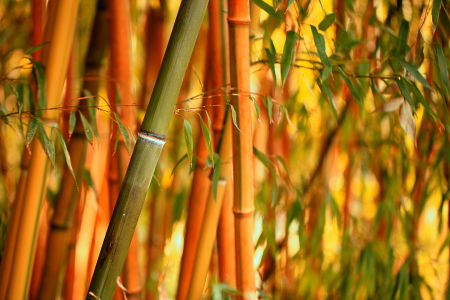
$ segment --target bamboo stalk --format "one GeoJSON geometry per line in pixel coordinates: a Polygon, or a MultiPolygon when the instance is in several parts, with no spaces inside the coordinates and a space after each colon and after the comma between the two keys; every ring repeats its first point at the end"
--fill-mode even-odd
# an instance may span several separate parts
{"type": "Polygon", "coordinates": [[[112,298],[116,284],[117,277],[120,273],[125,261],[127,251],[135,229],[151,179],[165,141],[174,105],[194,46],[207,5],[208,0],[183,0],[180,8],[155,86],[138,138],[113,214],[89,289],[87,299],[95,299],[99,297],[103,300],[108,300],[112,298]]]}
{"type": "Polygon", "coordinates": [[[250,71],[249,25],[250,21],[249,17],[250,5],[248,0],[229,0],[229,11],[230,59],[231,88],[235,91],[239,92],[239,96],[231,95],[231,103],[236,111],[236,121],[240,131],[233,127],[233,164],[234,186],[234,210],[235,216],[237,288],[244,293],[248,299],[256,299],[255,278],[253,263],[253,222],[254,205],[253,194],[253,171],[252,124],[251,103],[247,97],[250,90],[250,71]]]}

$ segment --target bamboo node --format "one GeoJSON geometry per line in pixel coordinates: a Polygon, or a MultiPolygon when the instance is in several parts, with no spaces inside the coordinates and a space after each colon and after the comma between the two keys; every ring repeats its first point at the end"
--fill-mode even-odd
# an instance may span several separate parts
{"type": "Polygon", "coordinates": [[[153,132],[149,132],[144,130],[140,130],[138,136],[148,142],[155,144],[155,145],[164,146],[164,145],[166,141],[166,136],[164,135],[158,134],[153,132]]]}
{"type": "Polygon", "coordinates": [[[238,19],[228,18],[228,23],[235,25],[248,25],[250,24],[250,20],[246,20],[238,19]]]}
{"type": "Polygon", "coordinates": [[[253,207],[252,209],[246,210],[239,210],[233,209],[233,212],[236,217],[247,217],[254,214],[255,210],[253,207]]]}

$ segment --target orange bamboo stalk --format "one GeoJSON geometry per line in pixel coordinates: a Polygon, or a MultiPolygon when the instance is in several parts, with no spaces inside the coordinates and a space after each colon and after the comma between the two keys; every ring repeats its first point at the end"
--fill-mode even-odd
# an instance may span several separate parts
{"type": "MultiPolygon", "coordinates": [[[[43,37],[45,21],[45,12],[46,0],[32,0],[32,16],[33,24],[31,36],[31,42],[32,46],[39,45],[43,43],[43,37]]],[[[35,51],[32,55],[33,59],[40,62],[40,58],[42,49],[35,51]]]]}
{"type": "Polygon", "coordinates": [[[255,273],[253,265],[253,255],[254,249],[253,240],[254,210],[253,187],[253,159],[251,102],[249,101],[248,94],[250,90],[250,75],[249,20],[250,4],[248,0],[229,0],[229,15],[228,19],[230,40],[230,70],[232,91],[240,96],[231,96],[231,103],[236,111],[236,121],[240,131],[233,126],[233,162],[234,184],[234,210],[235,216],[237,288],[245,294],[247,299],[256,299],[255,278],[255,273]]]}

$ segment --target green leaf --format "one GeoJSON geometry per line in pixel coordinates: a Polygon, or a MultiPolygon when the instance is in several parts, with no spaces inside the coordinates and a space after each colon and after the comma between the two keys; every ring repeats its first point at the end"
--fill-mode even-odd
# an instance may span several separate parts
{"type": "Polygon", "coordinates": [[[124,124],[125,126],[128,130],[132,139],[134,144],[136,144],[136,139],[132,131],[127,124],[124,124]]]}
{"type": "Polygon", "coordinates": [[[408,87],[406,83],[406,79],[405,79],[402,77],[399,78],[401,79],[396,79],[396,81],[399,87],[401,92],[411,107],[414,115],[417,115],[416,110],[414,105],[413,100],[411,96],[411,92],[408,87]]]}
{"type": "Polygon", "coordinates": [[[193,147],[192,130],[191,126],[188,120],[185,119],[184,122],[184,133],[186,146],[187,150],[187,154],[189,158],[190,165],[192,166],[193,151],[193,147]]]}
{"type": "Polygon", "coordinates": [[[233,106],[231,104],[230,107],[232,114],[232,121],[235,127],[241,132],[241,131],[237,124],[236,117],[236,112],[233,106]]]}
{"type": "Polygon", "coordinates": [[[89,171],[90,170],[84,169],[83,176],[84,179],[88,186],[93,190],[96,197],[97,199],[99,196],[98,191],[93,180],[89,171]]]}
{"type": "Polygon", "coordinates": [[[437,43],[436,42],[436,47],[437,59],[440,77],[443,84],[444,90],[445,93],[447,98],[449,97],[450,88],[449,83],[449,78],[447,64],[443,50],[441,45],[437,43]]]}
{"type": "Polygon", "coordinates": [[[425,99],[417,87],[412,83],[405,79],[404,78],[404,82],[407,86],[413,93],[414,95],[420,103],[424,106],[425,110],[426,111],[433,117],[435,121],[441,124],[442,124],[438,116],[431,107],[429,103],[425,99]]]}
{"type": "Polygon", "coordinates": [[[116,103],[119,107],[121,104],[121,95],[120,86],[118,83],[116,86],[116,103]]]}
{"type": "Polygon", "coordinates": [[[74,130],[76,123],[76,116],[74,111],[71,111],[69,121],[69,128],[68,139],[70,142],[70,139],[74,131],[74,130]]]}
{"type": "Polygon", "coordinates": [[[35,52],[40,49],[44,46],[48,44],[50,42],[44,42],[46,43],[42,43],[42,44],[31,47],[30,48],[26,50],[25,55],[29,55],[35,52]]]}
{"type": "Polygon", "coordinates": [[[276,89],[277,81],[275,66],[276,58],[277,54],[272,40],[271,41],[271,49],[266,48],[265,50],[268,58],[269,66],[271,70],[273,77],[274,88],[276,89]]]}
{"type": "Polygon", "coordinates": [[[256,100],[253,96],[249,95],[249,98],[252,100],[255,107],[256,112],[257,116],[259,122],[261,123],[260,116],[260,109],[258,104],[256,100]]]}
{"type": "Polygon", "coordinates": [[[347,85],[349,88],[349,89],[352,94],[356,99],[361,106],[362,104],[362,103],[359,95],[355,87],[350,79],[347,75],[341,68],[342,67],[338,66],[338,69],[347,85]]]}
{"type": "Polygon", "coordinates": [[[338,120],[338,116],[337,109],[335,105],[332,93],[330,89],[329,88],[327,81],[322,81],[322,83],[319,82],[319,79],[317,82],[319,86],[323,93],[324,93],[327,95],[330,105],[332,109],[333,115],[334,116],[336,120],[338,120]]]}
{"type": "Polygon", "coordinates": [[[114,152],[113,150],[112,156],[116,153],[118,146],[119,139],[120,133],[121,132],[117,131],[115,143],[114,148],[114,152]]]}
{"type": "Polygon", "coordinates": [[[328,29],[334,22],[336,18],[337,14],[336,13],[333,13],[326,15],[324,19],[320,22],[319,27],[320,30],[324,31],[328,29]]]}
{"type": "Polygon", "coordinates": [[[90,122],[94,133],[98,141],[99,139],[99,135],[97,127],[96,112],[96,110],[95,105],[96,105],[94,97],[92,97],[92,94],[86,89],[84,89],[83,92],[85,96],[86,98],[87,96],[88,113],[90,118],[90,122]]]}
{"type": "Polygon", "coordinates": [[[30,122],[28,128],[26,139],[27,144],[26,147],[29,148],[29,146],[35,135],[36,131],[38,128],[39,121],[38,120],[36,117],[33,117],[30,122]]]}
{"type": "Polygon", "coordinates": [[[326,79],[332,72],[332,64],[328,57],[326,53],[326,49],[325,40],[323,36],[323,35],[318,32],[316,27],[312,25],[310,25],[314,40],[317,49],[318,55],[324,66],[324,71],[322,75],[322,81],[326,80],[326,79]]]}
{"type": "Polygon", "coordinates": [[[253,147],[253,152],[256,157],[268,168],[271,174],[273,183],[272,192],[272,196],[271,205],[273,205],[274,204],[278,194],[278,187],[275,170],[272,163],[269,158],[268,158],[261,152],[255,147],[253,147]]]}
{"type": "Polygon", "coordinates": [[[439,14],[441,6],[442,0],[434,0],[433,3],[431,17],[433,33],[434,35],[435,30],[436,30],[439,18],[439,14]]]}
{"type": "Polygon", "coordinates": [[[46,80],[45,75],[44,68],[42,64],[38,62],[34,62],[33,70],[33,74],[35,82],[37,86],[38,91],[37,116],[40,118],[42,118],[44,112],[44,108],[45,110],[47,105],[46,90],[46,80]]]}
{"type": "Polygon", "coordinates": [[[408,41],[409,35],[409,29],[410,31],[409,23],[405,20],[403,20],[400,27],[398,38],[397,47],[395,52],[397,56],[402,57],[404,57],[407,51],[409,51],[408,41]]]}
{"type": "Polygon", "coordinates": [[[276,159],[282,163],[280,164],[282,164],[289,182],[288,182],[291,186],[292,184],[292,183],[289,171],[287,165],[286,161],[279,155],[276,155],[276,159]]]}
{"type": "Polygon", "coordinates": [[[61,145],[63,150],[67,165],[75,180],[75,182],[78,190],[78,186],[76,182],[76,177],[72,167],[71,159],[63,136],[59,130],[57,128],[56,130],[58,134],[61,145]]]}
{"type": "Polygon", "coordinates": [[[213,154],[214,158],[214,165],[213,174],[212,187],[214,199],[217,204],[217,193],[218,185],[220,177],[221,160],[219,155],[216,153],[213,154]]]}
{"type": "Polygon", "coordinates": [[[272,125],[273,122],[273,102],[271,97],[269,96],[267,96],[267,109],[268,113],[269,121],[272,125]]]}
{"type": "Polygon", "coordinates": [[[90,124],[80,110],[79,112],[84,129],[85,133],[87,139],[92,146],[93,143],[93,134],[92,129],[90,124]]]}
{"type": "Polygon", "coordinates": [[[121,121],[118,115],[114,112],[115,117],[119,127],[120,132],[124,138],[124,139],[128,154],[132,155],[131,154],[131,145],[129,136],[128,132],[121,121]]]}
{"type": "Polygon", "coordinates": [[[211,161],[213,161],[213,150],[212,146],[211,129],[211,122],[208,114],[205,110],[206,117],[207,115],[208,123],[209,127],[207,127],[200,114],[199,114],[202,132],[204,137],[207,148],[211,161]]]}
{"type": "Polygon", "coordinates": [[[196,164],[197,156],[194,155],[192,163],[192,167],[191,165],[189,172],[189,175],[192,174],[195,169],[196,164]]]}
{"type": "Polygon", "coordinates": [[[188,158],[188,154],[186,154],[182,157],[181,157],[175,165],[171,173],[170,177],[173,176],[174,173],[178,166],[187,158],[188,158]]]}
{"type": "Polygon", "coordinates": [[[411,64],[401,59],[398,59],[399,61],[407,70],[412,75],[424,86],[432,91],[434,91],[427,81],[419,71],[417,68],[416,68],[411,64]]]}
{"type": "Polygon", "coordinates": [[[297,35],[294,31],[290,30],[292,31],[288,31],[286,35],[286,39],[280,63],[281,67],[282,85],[283,86],[288,75],[291,64],[294,58],[296,39],[297,41],[297,35]]]}
{"type": "Polygon", "coordinates": [[[294,0],[288,0],[287,6],[286,9],[287,11],[292,4],[293,4],[294,0]]]}
{"type": "Polygon", "coordinates": [[[284,23],[285,23],[285,21],[282,15],[278,12],[271,6],[262,0],[252,0],[253,4],[254,3],[262,9],[272,17],[284,23]]]}
{"type": "Polygon", "coordinates": [[[38,122],[38,136],[42,146],[44,149],[53,166],[54,169],[55,167],[55,152],[54,148],[52,144],[53,144],[48,137],[45,131],[45,130],[44,126],[42,122],[38,122]]]}

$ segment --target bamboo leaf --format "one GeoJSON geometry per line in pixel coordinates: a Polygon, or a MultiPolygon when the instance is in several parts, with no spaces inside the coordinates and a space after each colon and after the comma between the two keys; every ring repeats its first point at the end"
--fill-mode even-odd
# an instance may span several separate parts
{"type": "Polygon", "coordinates": [[[37,117],[42,118],[44,112],[44,108],[45,110],[47,105],[46,92],[46,80],[45,75],[44,68],[42,64],[38,62],[34,62],[33,70],[33,74],[35,82],[37,86],[38,93],[37,110],[37,117]]]}
{"type": "Polygon", "coordinates": [[[217,193],[220,176],[221,161],[220,156],[216,153],[213,154],[214,160],[214,165],[213,174],[212,187],[215,203],[217,203],[217,193]]]}
{"type": "Polygon", "coordinates": [[[406,134],[407,134],[413,139],[415,147],[416,146],[417,146],[416,138],[415,136],[416,132],[416,128],[415,121],[410,109],[409,108],[404,102],[401,107],[400,106],[399,117],[400,123],[406,134]]]}
{"type": "Polygon", "coordinates": [[[313,36],[314,41],[317,49],[318,55],[323,64],[325,68],[324,71],[322,75],[322,81],[326,80],[326,79],[332,72],[332,64],[328,57],[326,53],[325,39],[324,39],[323,35],[318,32],[316,27],[312,25],[310,25],[313,36]]]}
{"type": "Polygon", "coordinates": [[[75,182],[78,190],[78,185],[76,181],[76,177],[72,167],[71,158],[69,153],[63,136],[59,130],[57,128],[56,130],[58,134],[59,138],[64,154],[66,162],[67,165],[69,169],[75,180],[75,182]]]}
{"type": "Polygon", "coordinates": [[[91,126],[88,121],[82,113],[80,110],[79,112],[81,119],[85,132],[86,137],[90,144],[92,145],[93,143],[93,134],[91,126]]]}
{"type": "Polygon", "coordinates": [[[257,116],[259,122],[261,123],[260,116],[260,109],[258,104],[256,100],[253,96],[249,95],[249,97],[253,102],[257,116]]]}
{"type": "Polygon", "coordinates": [[[273,185],[272,190],[272,196],[271,205],[273,205],[278,195],[278,187],[275,170],[274,171],[273,163],[261,152],[255,147],[253,147],[253,152],[256,157],[268,168],[271,174],[272,178],[273,185]]]}
{"type": "Polygon", "coordinates": [[[181,157],[175,165],[171,173],[170,177],[172,177],[175,172],[175,171],[180,164],[187,158],[188,158],[188,154],[186,154],[182,157],[181,157]]]}
{"type": "Polygon", "coordinates": [[[411,64],[401,59],[398,59],[399,61],[407,70],[412,75],[424,86],[432,91],[434,90],[432,88],[427,81],[419,71],[417,68],[416,68],[411,64]]]}
{"type": "Polygon", "coordinates": [[[268,113],[269,121],[272,125],[273,122],[273,102],[271,97],[269,95],[267,98],[267,109],[268,113]]]}
{"type": "Polygon", "coordinates": [[[289,70],[292,62],[294,58],[295,48],[295,46],[297,38],[296,32],[291,30],[292,31],[288,31],[286,35],[286,39],[280,63],[281,65],[282,86],[284,86],[285,81],[289,73],[289,70]]]}
{"type": "Polygon", "coordinates": [[[404,57],[407,51],[409,51],[409,47],[407,43],[408,42],[409,34],[410,29],[409,24],[406,20],[403,20],[401,24],[398,37],[397,46],[395,53],[396,55],[400,57],[404,57]]]}
{"type": "Polygon", "coordinates": [[[30,122],[29,125],[27,134],[26,139],[26,143],[27,141],[26,147],[28,148],[32,141],[38,128],[39,121],[38,120],[36,117],[33,117],[30,122]]]}
{"type": "Polygon", "coordinates": [[[275,11],[275,9],[271,6],[262,0],[250,0],[262,9],[272,17],[276,19],[285,23],[285,21],[280,13],[275,11]]]}
{"type": "Polygon", "coordinates": [[[187,154],[189,158],[190,166],[192,166],[193,149],[192,130],[191,126],[188,120],[185,119],[184,122],[184,133],[186,146],[187,150],[187,154]]]}
{"type": "Polygon", "coordinates": [[[289,183],[292,187],[292,183],[289,171],[287,165],[286,161],[279,155],[276,155],[276,159],[281,162],[286,173],[286,174],[288,181],[288,185],[289,183]]]}
{"type": "Polygon", "coordinates": [[[236,117],[236,112],[233,106],[231,104],[230,107],[232,114],[232,121],[235,127],[241,132],[241,131],[237,124],[236,117]]]}
{"type": "Polygon", "coordinates": [[[334,22],[336,18],[337,14],[336,13],[333,13],[326,15],[324,19],[320,22],[319,27],[320,30],[324,31],[328,29],[334,22]]]}
{"type": "Polygon", "coordinates": [[[330,105],[332,109],[333,115],[334,116],[337,121],[338,119],[338,115],[336,106],[334,100],[334,98],[330,89],[327,81],[322,81],[322,83],[319,82],[319,79],[317,82],[319,86],[323,93],[324,93],[327,95],[330,105]]]}
{"type": "Polygon", "coordinates": [[[197,156],[194,155],[193,159],[192,164],[189,171],[189,175],[193,173],[195,169],[196,165],[197,156]]]}
{"type": "Polygon", "coordinates": [[[31,47],[25,51],[25,55],[29,55],[37,51],[49,43],[50,42],[47,42],[31,47]]]}
{"type": "Polygon", "coordinates": [[[84,179],[88,186],[88,187],[92,188],[97,199],[98,199],[98,191],[93,180],[89,171],[90,170],[84,169],[83,175],[83,179],[84,179]]]}
{"type": "Polygon", "coordinates": [[[53,146],[45,131],[45,130],[44,126],[42,122],[38,122],[38,135],[40,142],[52,164],[54,169],[55,169],[56,164],[55,163],[55,151],[53,146]]]}
{"type": "Polygon", "coordinates": [[[114,111],[115,118],[118,124],[120,132],[124,138],[124,139],[128,154],[131,154],[131,147],[130,138],[128,132],[121,121],[118,115],[114,111]]]}
{"type": "Polygon", "coordinates": [[[288,0],[286,9],[287,11],[292,4],[293,4],[294,0],[288,0]]]}
{"type": "Polygon", "coordinates": [[[131,130],[127,124],[124,124],[124,125],[127,129],[132,139],[134,144],[136,144],[136,139],[134,135],[132,130],[131,130]]]}
{"type": "MultiPolygon", "coordinates": [[[[439,43],[436,43],[436,47],[437,59],[440,77],[443,84],[445,94],[447,98],[449,97],[450,89],[449,82],[449,78],[447,64],[444,53],[442,47],[439,43]]],[[[437,0],[435,0],[436,3],[437,0]]]]}
{"type": "Polygon", "coordinates": [[[271,41],[271,49],[266,48],[265,50],[268,58],[269,66],[271,70],[273,77],[274,88],[276,89],[277,81],[275,66],[276,59],[277,55],[275,47],[272,40],[271,41]]]}
{"type": "Polygon", "coordinates": [[[404,98],[402,97],[398,97],[400,98],[395,98],[383,103],[380,108],[379,110],[386,112],[392,112],[396,110],[404,103],[404,98]]]}
{"type": "Polygon", "coordinates": [[[414,105],[413,100],[411,96],[411,92],[408,87],[406,83],[406,79],[405,79],[402,77],[399,78],[401,79],[396,79],[396,81],[400,89],[400,90],[404,97],[411,107],[413,111],[414,115],[417,115],[416,110],[414,105]]]}
{"type": "Polygon", "coordinates": [[[69,128],[68,139],[70,142],[70,139],[74,131],[74,130],[76,123],[76,116],[74,111],[71,111],[69,121],[69,128]]]}
{"type": "Polygon", "coordinates": [[[413,93],[414,95],[417,99],[423,106],[428,113],[434,118],[434,120],[442,125],[438,115],[434,111],[431,107],[429,103],[425,99],[422,94],[416,86],[412,83],[405,79],[404,82],[407,86],[413,93]]]}
{"type": "Polygon", "coordinates": [[[118,145],[120,133],[121,132],[117,131],[115,143],[114,148],[114,152],[113,150],[112,156],[116,153],[118,145]]]}
{"type": "Polygon", "coordinates": [[[206,115],[208,119],[209,127],[207,127],[200,114],[199,114],[202,132],[203,134],[209,155],[209,157],[213,163],[213,154],[212,141],[210,129],[211,129],[211,122],[208,114],[205,110],[206,115]]]}
{"type": "Polygon", "coordinates": [[[439,18],[439,14],[441,6],[442,0],[434,0],[433,3],[431,17],[433,33],[434,35],[435,30],[436,30],[439,18]]]}
{"type": "Polygon", "coordinates": [[[362,103],[359,95],[355,87],[350,79],[347,75],[341,68],[342,67],[338,66],[338,69],[344,80],[349,88],[349,89],[352,94],[356,99],[361,106],[362,104],[362,103]]]}
{"type": "Polygon", "coordinates": [[[95,105],[95,101],[93,96],[92,98],[92,94],[86,89],[84,89],[83,92],[84,94],[87,98],[88,109],[88,113],[90,118],[91,127],[92,127],[94,134],[98,141],[100,139],[97,127],[96,110],[95,105]]]}

